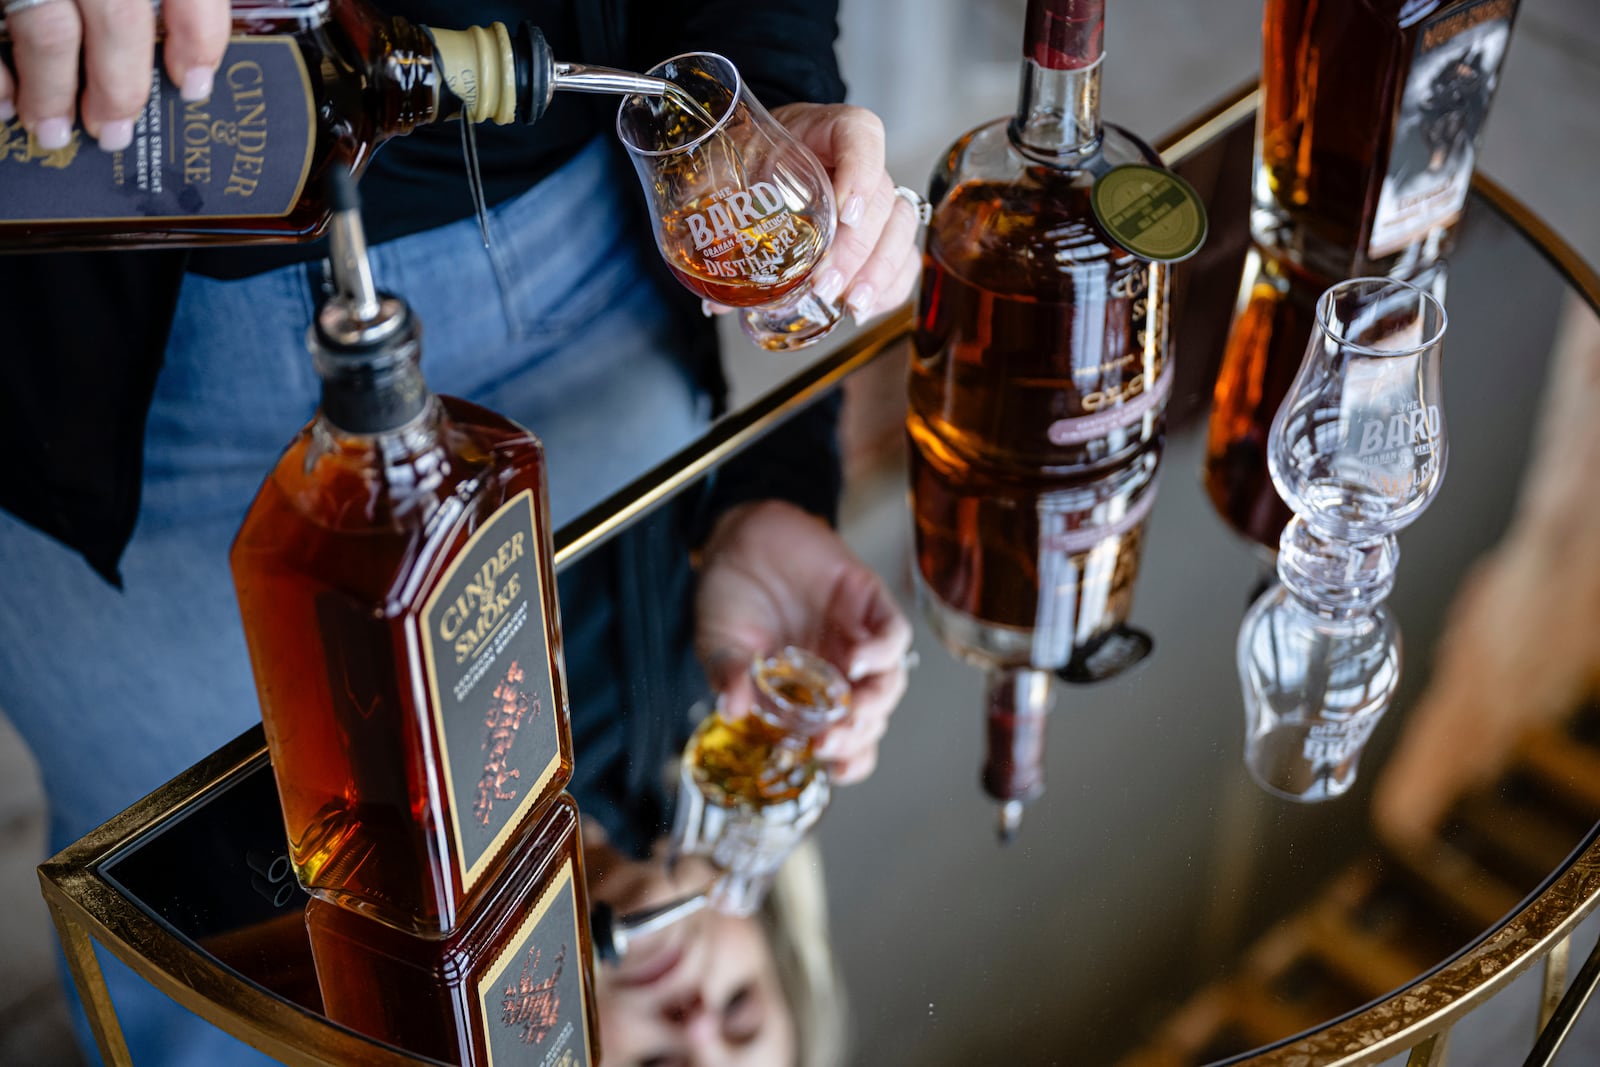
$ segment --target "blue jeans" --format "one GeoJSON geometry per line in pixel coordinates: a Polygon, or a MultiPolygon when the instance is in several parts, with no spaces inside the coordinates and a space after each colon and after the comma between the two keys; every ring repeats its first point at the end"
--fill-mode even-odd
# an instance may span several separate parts
{"type": "MultiPolygon", "coordinates": [[[[306,266],[291,266],[240,281],[186,278],[147,428],[145,478],[139,524],[123,559],[124,592],[108,587],[71,551],[0,512],[0,709],[12,718],[39,762],[49,803],[51,851],[62,848],[252,725],[259,713],[227,561],[228,546],[263,477],[316,406],[319,385],[304,343],[314,304],[306,266]]],[[[473,219],[376,247],[372,258],[379,285],[408,299],[424,326],[422,367],[431,387],[507,414],[539,434],[546,447],[554,524],[563,524],[696,437],[707,424],[711,402],[671,354],[683,344],[675,320],[644,266],[654,249],[622,226],[624,197],[638,195],[631,176],[598,140],[532,190],[491,212],[492,247],[486,252],[473,219]]],[[[136,1065],[233,1065],[267,1060],[183,1010],[104,954],[100,954],[136,1065]]],[[[93,1048],[80,1009],[81,1040],[93,1048]]]]}

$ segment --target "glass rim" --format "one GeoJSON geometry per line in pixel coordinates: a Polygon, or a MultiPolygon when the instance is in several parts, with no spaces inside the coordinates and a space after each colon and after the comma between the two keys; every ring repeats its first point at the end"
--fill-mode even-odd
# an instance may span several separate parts
{"type": "Polygon", "coordinates": [[[1327,288],[1318,298],[1315,317],[1318,328],[1344,349],[1364,355],[1382,358],[1416,355],[1439,344],[1448,326],[1448,316],[1442,303],[1429,291],[1409,281],[1383,276],[1362,276],[1343,280],[1327,288]],[[1410,290],[1420,298],[1424,307],[1431,306],[1438,316],[1437,326],[1422,342],[1402,348],[1379,349],[1352,341],[1342,336],[1330,326],[1331,307],[1337,296],[1348,289],[1369,284],[1374,284],[1396,289],[1410,290]]]}
{"type": "Polygon", "coordinates": [[[653,158],[670,156],[694,149],[725,128],[738,106],[744,91],[743,77],[736,64],[721,54],[708,51],[691,51],[675,55],[659,62],[643,73],[648,77],[658,77],[665,81],[673,80],[656,73],[670,64],[690,58],[710,58],[725,64],[733,73],[732,95],[728,107],[705,132],[684,144],[665,149],[655,150],[638,147],[623,130],[623,115],[633,97],[645,94],[630,94],[620,100],[616,121],[617,136],[631,154],[653,158]]]}

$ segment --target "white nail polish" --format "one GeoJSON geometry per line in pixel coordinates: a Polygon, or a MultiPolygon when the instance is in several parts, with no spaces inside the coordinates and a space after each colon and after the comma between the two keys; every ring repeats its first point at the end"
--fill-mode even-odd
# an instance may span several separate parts
{"type": "Polygon", "coordinates": [[[15,103],[9,99],[0,99],[0,122],[8,122],[15,117],[16,113],[15,103]]]}
{"type": "Polygon", "coordinates": [[[103,125],[98,139],[99,148],[106,152],[119,152],[125,150],[131,145],[133,130],[133,123],[128,120],[117,120],[103,125]]]}
{"type": "Polygon", "coordinates": [[[196,102],[208,99],[212,94],[214,82],[214,72],[208,67],[195,67],[186,71],[180,91],[181,99],[186,102],[196,102]]]}
{"type": "Polygon", "coordinates": [[[836,301],[844,288],[845,278],[839,270],[831,268],[823,273],[815,287],[815,295],[824,302],[831,304],[836,301]]]}
{"type": "Polygon", "coordinates": [[[859,195],[852,195],[845,204],[840,216],[840,222],[847,226],[853,226],[860,222],[864,214],[865,206],[864,199],[859,195]]]}
{"type": "Polygon", "coordinates": [[[32,133],[40,148],[49,151],[54,151],[65,147],[72,141],[73,125],[70,119],[62,118],[51,118],[39,122],[32,133]]]}

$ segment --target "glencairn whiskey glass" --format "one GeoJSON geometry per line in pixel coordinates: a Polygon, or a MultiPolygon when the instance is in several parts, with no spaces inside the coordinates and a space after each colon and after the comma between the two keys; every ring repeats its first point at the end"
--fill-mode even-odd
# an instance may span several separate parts
{"type": "Polygon", "coordinates": [[[1295,515],[1280,537],[1278,569],[1285,582],[1303,591],[1318,588],[1332,601],[1355,606],[1380,601],[1392,584],[1398,550],[1393,535],[1414,521],[1438,491],[1446,466],[1447,436],[1442,407],[1440,357],[1447,316],[1438,300],[1425,290],[1406,282],[1385,278],[1357,278],[1334,285],[1320,297],[1305,360],[1271,426],[1267,460],[1274,485],[1295,515]]]}
{"type": "Polygon", "coordinates": [[[656,227],[656,242],[668,266],[686,288],[709,300],[741,309],[743,330],[761,348],[780,351],[798,349],[819,340],[836,326],[842,314],[837,303],[822,300],[813,290],[810,277],[832,243],[836,222],[831,181],[816,157],[780,125],[749,92],[733,63],[713,53],[692,53],[668,59],[648,72],[680,89],[660,97],[636,95],[623,98],[616,125],[642,183],[656,227]]]}
{"type": "Polygon", "coordinates": [[[850,685],[831,663],[805,650],[790,645],[772,656],[758,656],[750,666],[756,695],[749,713],[732,724],[713,714],[694,731],[683,753],[673,847],[679,855],[706,855],[721,873],[710,893],[710,904],[727,914],[748,915],[756,912],[781,864],[819,820],[831,797],[828,776],[814,755],[814,740],[849,713],[850,685]]]}

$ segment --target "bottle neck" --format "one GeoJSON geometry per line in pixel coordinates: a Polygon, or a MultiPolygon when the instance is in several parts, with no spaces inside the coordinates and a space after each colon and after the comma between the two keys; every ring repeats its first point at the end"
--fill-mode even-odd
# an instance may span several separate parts
{"type": "MultiPolygon", "coordinates": [[[[486,26],[475,26],[464,30],[426,29],[421,32],[430,40],[433,67],[439,72],[432,80],[436,101],[432,121],[458,117],[474,122],[491,121],[501,126],[518,120],[518,49],[504,23],[496,22],[486,26]]],[[[533,58],[524,54],[519,60],[526,66],[533,58]]],[[[524,121],[532,121],[533,116],[524,116],[524,121]]]]}
{"type": "MultiPolygon", "coordinates": [[[[331,300],[320,312],[312,345],[315,364],[322,381],[320,413],[331,429],[346,436],[410,438],[426,433],[436,419],[438,407],[420,369],[420,328],[404,303],[385,295],[380,301],[381,317],[371,323],[353,318],[349,304],[331,300]]],[[[412,441],[399,447],[408,453],[427,444],[412,441]]]]}
{"type": "Polygon", "coordinates": [[[1103,56],[1104,0],[1029,0],[1018,106],[1010,127],[1011,139],[1024,154],[1048,164],[1067,165],[1095,151],[1100,141],[1099,87],[1103,56]]]}

